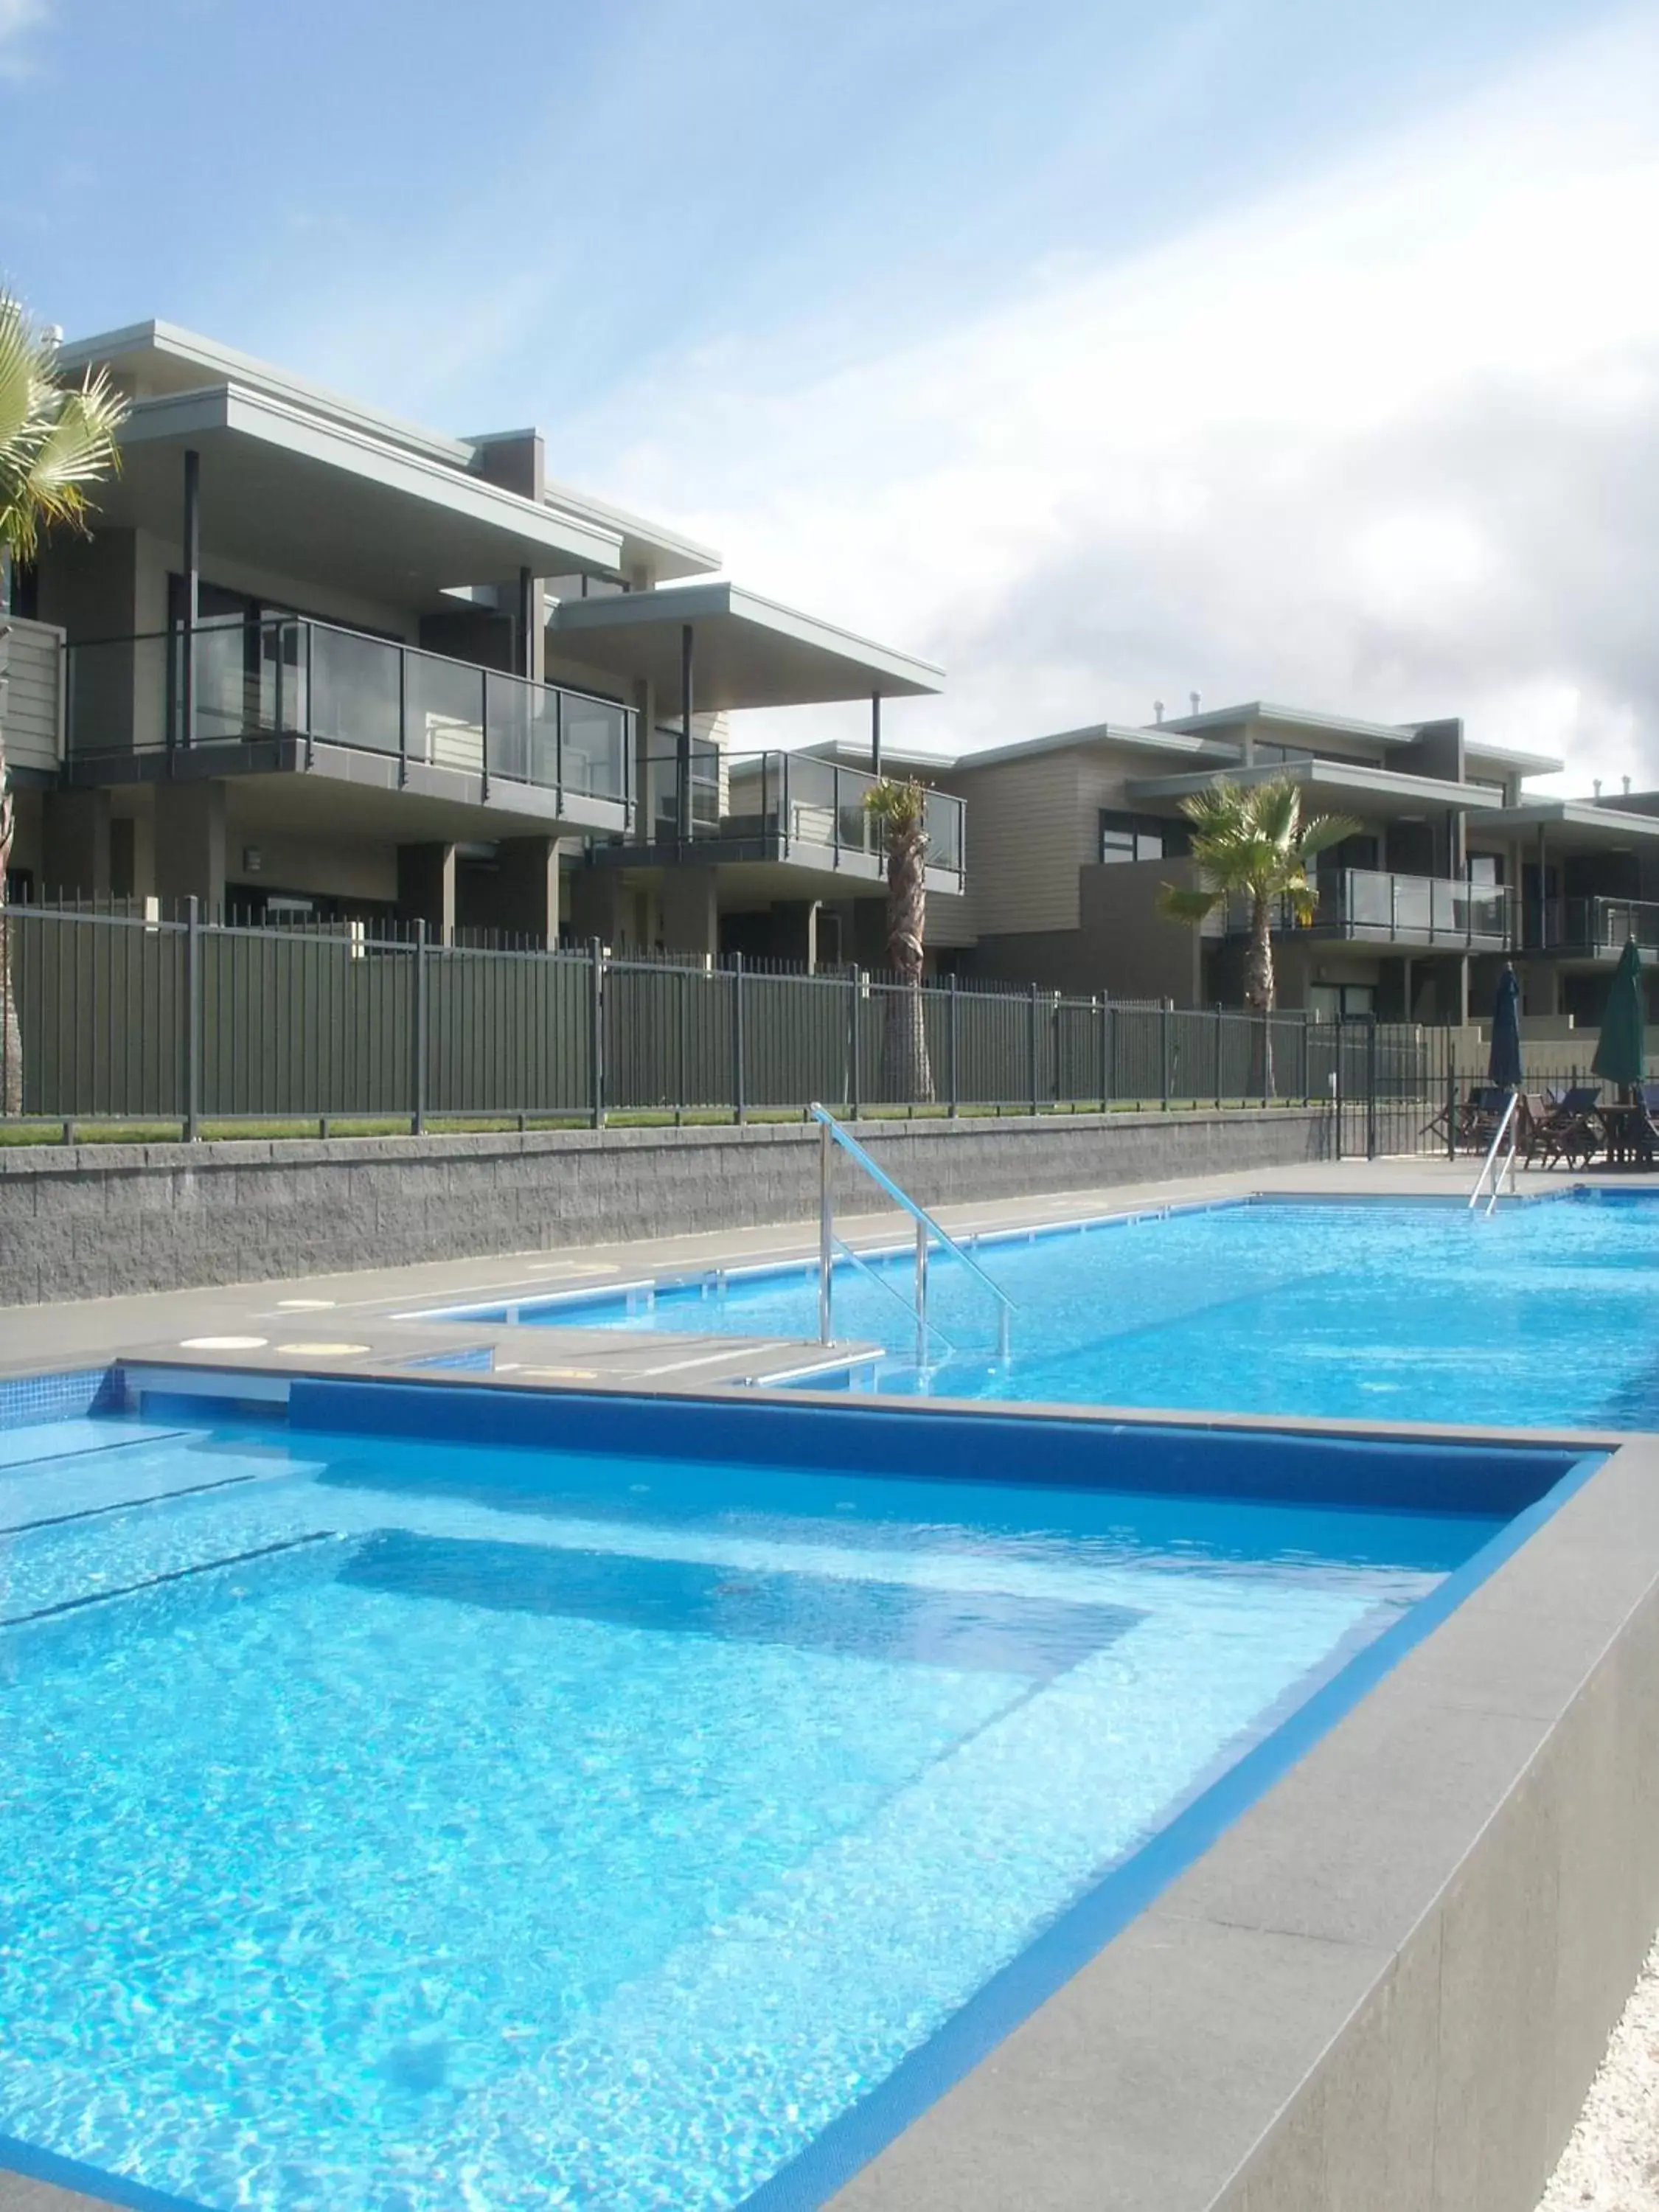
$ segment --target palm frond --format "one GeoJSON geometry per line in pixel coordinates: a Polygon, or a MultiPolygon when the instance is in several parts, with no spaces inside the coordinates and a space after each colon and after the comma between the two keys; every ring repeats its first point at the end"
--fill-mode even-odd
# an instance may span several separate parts
{"type": "Polygon", "coordinates": [[[0,542],[16,559],[33,558],[42,529],[57,524],[83,529],[89,507],[87,489],[119,469],[118,434],[129,405],[102,370],[87,376],[77,388],[63,388],[55,379],[56,337],[34,327],[18,301],[0,293],[0,542]]]}
{"type": "Polygon", "coordinates": [[[1156,902],[1158,911],[1172,919],[1192,923],[1201,923],[1224,902],[1227,895],[1224,890],[1182,887],[1166,884],[1160,886],[1156,902]]]}
{"type": "Polygon", "coordinates": [[[1358,834],[1361,827],[1358,821],[1341,816],[1318,816],[1311,817],[1302,825],[1299,843],[1303,854],[1311,856],[1358,834]]]}

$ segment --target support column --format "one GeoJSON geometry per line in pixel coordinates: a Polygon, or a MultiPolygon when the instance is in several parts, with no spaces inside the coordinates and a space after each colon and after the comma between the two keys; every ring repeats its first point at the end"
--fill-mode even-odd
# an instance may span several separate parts
{"type": "Polygon", "coordinates": [[[634,842],[643,844],[652,843],[657,834],[656,786],[659,771],[652,763],[657,750],[657,691],[650,679],[638,678],[634,684],[634,704],[636,716],[634,791],[635,804],[634,842]]]}
{"type": "Polygon", "coordinates": [[[453,843],[399,845],[398,851],[398,906],[400,921],[424,920],[434,941],[446,944],[453,939],[456,919],[456,853],[453,843]]]}
{"type": "Polygon", "coordinates": [[[545,609],[541,585],[529,568],[521,568],[519,577],[517,623],[517,672],[530,681],[544,682],[545,669],[545,609]]]}
{"type": "Polygon", "coordinates": [[[184,453],[183,577],[182,636],[180,683],[181,738],[186,748],[195,744],[197,730],[194,639],[199,616],[200,554],[200,518],[199,453],[191,448],[184,453]]]}
{"type": "Polygon", "coordinates": [[[111,796],[106,789],[95,788],[48,791],[43,793],[40,890],[47,897],[61,893],[84,897],[106,898],[112,890],[111,796]]]}
{"type": "Polygon", "coordinates": [[[559,842],[548,836],[502,840],[497,846],[495,872],[487,902],[489,911],[476,917],[480,925],[550,946],[558,941],[559,842]]]}
{"type": "Polygon", "coordinates": [[[872,695],[872,772],[878,779],[883,775],[881,720],[881,695],[878,692],[872,695]]]}
{"type": "Polygon", "coordinates": [[[201,903],[204,919],[212,919],[223,909],[226,870],[226,788],[223,782],[192,778],[155,787],[155,870],[156,893],[164,902],[176,902],[193,895],[201,903]]]}
{"type": "Polygon", "coordinates": [[[681,726],[676,767],[676,817],[678,838],[684,844],[690,844],[693,833],[691,776],[691,743],[695,684],[695,650],[693,625],[687,623],[682,626],[681,678],[681,726]]]}
{"type": "Polygon", "coordinates": [[[664,870],[660,896],[664,947],[667,951],[714,956],[719,952],[719,926],[715,871],[712,866],[678,866],[664,870]]]}

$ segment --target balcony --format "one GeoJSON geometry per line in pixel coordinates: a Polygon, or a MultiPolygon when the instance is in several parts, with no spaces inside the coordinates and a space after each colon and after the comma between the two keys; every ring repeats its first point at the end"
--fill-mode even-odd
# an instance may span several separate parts
{"type": "MultiPolygon", "coordinates": [[[[614,848],[602,856],[615,865],[672,864],[691,858],[706,861],[782,863],[811,871],[879,881],[885,870],[885,848],[881,826],[869,813],[865,799],[878,781],[873,775],[806,755],[776,750],[750,754],[716,754],[712,749],[695,753],[691,765],[689,839],[679,835],[678,763],[673,752],[656,751],[647,761],[646,796],[652,842],[645,847],[614,848]]],[[[941,893],[961,893],[964,865],[965,802],[950,793],[929,790],[926,798],[927,886],[941,893]]]]}
{"type": "Polygon", "coordinates": [[[1627,941],[1634,941],[1644,957],[1659,957],[1659,904],[1597,896],[1547,900],[1540,908],[1535,901],[1528,903],[1523,915],[1524,951],[1596,962],[1616,961],[1627,941]]]}
{"type": "Polygon", "coordinates": [[[325,765],[329,751],[374,757],[386,763],[386,781],[484,804],[505,804],[609,831],[626,828],[630,810],[634,714],[617,703],[306,618],[275,617],[260,622],[208,623],[193,632],[187,670],[185,636],[179,631],[75,644],[66,647],[66,752],[72,769],[108,781],[112,763],[145,756],[215,775],[325,765]]]}
{"type": "MultiPolygon", "coordinates": [[[[1299,926],[1288,900],[1279,902],[1273,921],[1275,932],[1301,929],[1303,934],[1326,939],[1490,952],[1507,952],[1512,945],[1513,895],[1504,888],[1472,885],[1461,881],[1363,870],[1346,870],[1320,874],[1316,883],[1317,906],[1311,923],[1299,926]]],[[[1210,933],[1229,937],[1248,935],[1252,922],[1248,902],[1233,901],[1212,920],[1210,933]]]]}

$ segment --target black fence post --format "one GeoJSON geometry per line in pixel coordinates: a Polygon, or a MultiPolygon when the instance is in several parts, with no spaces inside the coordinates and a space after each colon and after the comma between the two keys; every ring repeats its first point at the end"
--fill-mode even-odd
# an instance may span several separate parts
{"type": "Polygon", "coordinates": [[[947,1018],[947,1041],[949,1071],[948,1115],[951,1119],[958,1116],[960,1102],[959,1060],[959,1002],[957,977],[953,970],[948,979],[947,1018]]]}
{"type": "Polygon", "coordinates": [[[1445,1083],[1444,1105],[1447,1160],[1454,1164],[1456,1158],[1456,1101],[1455,1058],[1452,1042],[1453,1031],[1449,1024],[1443,1030],[1445,1083]]]}
{"type": "Polygon", "coordinates": [[[1342,1015],[1339,1012],[1335,1019],[1334,1051],[1334,1070],[1333,1093],[1334,1130],[1334,1158],[1340,1163],[1343,1158],[1344,1074],[1344,1033],[1342,1015]]]}
{"type": "Polygon", "coordinates": [[[1222,1002],[1217,1001],[1213,1006],[1214,1028],[1215,1092],[1214,1102],[1217,1109],[1221,1107],[1223,1097],[1223,1065],[1224,1030],[1222,1002]]]}
{"type": "Polygon", "coordinates": [[[604,946],[596,937],[589,942],[590,1009],[590,1124],[595,1130],[604,1127],[605,1103],[604,946]]]}
{"type": "Polygon", "coordinates": [[[1264,1109],[1270,1103],[1273,1083],[1272,1017],[1269,1010],[1264,1009],[1261,1017],[1261,1103],[1264,1109]]]}
{"type": "Polygon", "coordinates": [[[849,1118],[856,1121],[860,1116],[861,1103],[861,1009],[863,1000],[864,982],[862,969],[855,963],[850,969],[850,1013],[848,1039],[848,1097],[849,1118]]]}
{"type": "Polygon", "coordinates": [[[1377,1092],[1378,1063],[1376,1024],[1374,1016],[1368,1020],[1366,1030],[1366,1155],[1368,1161],[1374,1161],[1377,1155],[1377,1092]]]}
{"type": "Polygon", "coordinates": [[[410,1053],[411,1133],[423,1134],[426,1121],[428,1039],[428,924],[423,917],[416,920],[414,954],[410,1053]]]}
{"type": "Polygon", "coordinates": [[[1167,1111],[1170,1103],[1171,1077],[1171,1019],[1173,1003],[1167,996],[1160,1003],[1160,1091],[1162,1109],[1167,1111]]]}
{"type": "Polygon", "coordinates": [[[1301,1016],[1301,1093],[1304,1108],[1311,1102],[1310,1046],[1310,1014],[1305,1008],[1301,1016]]]}
{"type": "Polygon", "coordinates": [[[745,1121],[745,1079],[744,957],[738,951],[732,957],[732,1093],[734,1121],[740,1125],[745,1121]]]}
{"type": "Polygon", "coordinates": [[[184,1133],[186,1142],[200,1140],[202,1076],[202,982],[200,950],[200,902],[194,894],[186,898],[185,975],[185,1109],[184,1133]]]}
{"type": "Polygon", "coordinates": [[[1103,1075],[1103,1111],[1108,1111],[1115,1096],[1116,1085],[1116,1010],[1108,994],[1103,1002],[1102,1070],[1103,1075]]]}

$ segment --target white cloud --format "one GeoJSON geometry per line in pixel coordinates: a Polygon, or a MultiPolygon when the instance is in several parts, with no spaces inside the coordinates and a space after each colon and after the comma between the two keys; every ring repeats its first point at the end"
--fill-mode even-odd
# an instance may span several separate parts
{"type": "Polygon", "coordinates": [[[1261,198],[1132,259],[1070,258],[924,343],[819,376],[783,330],[748,345],[734,337],[680,366],[672,385],[625,388],[581,428],[580,473],[723,545],[735,573],[859,629],[946,662],[950,697],[895,718],[895,732],[945,744],[1001,741],[1106,715],[1145,719],[1152,698],[1276,696],[1386,717],[1462,711],[1486,738],[1567,753],[1577,775],[1659,776],[1659,536],[1652,528],[1659,447],[1659,289],[1651,283],[1650,240],[1659,234],[1659,21],[1645,10],[1297,189],[1261,198]]]}
{"type": "Polygon", "coordinates": [[[0,0],[0,78],[30,74],[30,65],[24,46],[27,33],[42,25],[48,16],[47,0],[0,0]]]}

